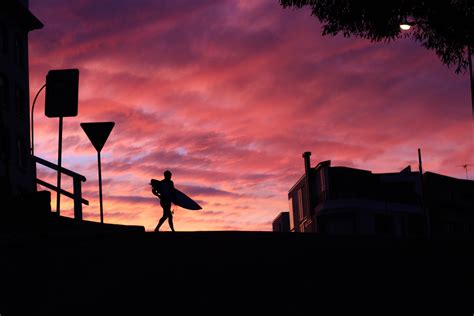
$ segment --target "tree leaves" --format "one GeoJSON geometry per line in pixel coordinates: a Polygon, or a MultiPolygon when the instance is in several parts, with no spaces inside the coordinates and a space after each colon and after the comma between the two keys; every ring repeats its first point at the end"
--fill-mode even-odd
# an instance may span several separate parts
{"type": "Polygon", "coordinates": [[[346,37],[354,36],[368,39],[375,42],[389,42],[404,37],[409,37],[416,41],[420,42],[423,47],[434,51],[444,64],[450,67],[455,67],[456,74],[468,70],[468,47],[474,47],[474,0],[392,0],[388,1],[366,0],[280,0],[280,4],[284,7],[290,7],[301,8],[307,6],[311,7],[311,14],[317,18],[322,24],[322,35],[333,35],[342,34],[346,37]],[[414,26],[407,32],[401,31],[399,24],[406,20],[413,22],[414,26]]]}

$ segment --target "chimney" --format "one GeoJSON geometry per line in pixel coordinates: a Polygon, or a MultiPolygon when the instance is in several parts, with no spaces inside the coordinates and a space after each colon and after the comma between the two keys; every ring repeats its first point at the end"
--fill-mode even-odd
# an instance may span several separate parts
{"type": "Polygon", "coordinates": [[[304,152],[303,154],[305,169],[306,194],[306,209],[304,212],[305,216],[311,216],[313,212],[312,205],[311,200],[312,202],[311,194],[312,190],[311,189],[311,176],[310,170],[311,172],[311,167],[310,160],[311,152],[304,152]]]}
{"type": "Polygon", "coordinates": [[[311,168],[310,161],[311,152],[304,152],[302,156],[304,159],[305,170],[305,174],[307,178],[308,179],[309,179],[310,169],[311,168]]]}

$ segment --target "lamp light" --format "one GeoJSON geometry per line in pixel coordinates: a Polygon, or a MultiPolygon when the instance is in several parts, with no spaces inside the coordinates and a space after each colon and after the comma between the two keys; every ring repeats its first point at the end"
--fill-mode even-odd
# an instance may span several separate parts
{"type": "Polygon", "coordinates": [[[411,27],[411,25],[409,23],[405,22],[404,22],[400,24],[400,29],[406,31],[410,29],[411,27]]]}

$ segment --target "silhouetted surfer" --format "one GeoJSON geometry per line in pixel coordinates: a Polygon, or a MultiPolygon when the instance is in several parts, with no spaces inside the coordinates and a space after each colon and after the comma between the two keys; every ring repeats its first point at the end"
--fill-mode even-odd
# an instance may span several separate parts
{"type": "Polygon", "coordinates": [[[170,228],[174,233],[173,219],[173,215],[171,211],[171,204],[175,194],[175,190],[173,181],[171,179],[172,174],[168,169],[164,173],[164,179],[160,181],[154,180],[151,181],[152,189],[152,193],[160,198],[160,204],[163,209],[163,216],[159,221],[154,231],[158,232],[160,228],[167,218],[170,228]]]}

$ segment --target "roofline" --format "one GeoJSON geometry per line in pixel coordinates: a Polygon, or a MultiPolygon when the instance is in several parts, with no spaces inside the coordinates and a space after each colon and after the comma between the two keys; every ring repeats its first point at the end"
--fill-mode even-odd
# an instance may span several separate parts
{"type": "Polygon", "coordinates": [[[331,167],[331,160],[328,160],[320,162],[314,167],[314,170],[317,170],[321,168],[322,167],[326,166],[331,167]]]}
{"type": "Polygon", "coordinates": [[[296,186],[297,186],[301,183],[300,182],[304,180],[306,176],[304,173],[295,183],[288,191],[288,194],[289,196],[290,192],[294,190],[296,186]]]}
{"type": "Polygon", "coordinates": [[[428,176],[432,175],[437,176],[443,178],[447,179],[446,180],[462,182],[467,183],[474,183],[474,180],[465,179],[457,178],[441,174],[428,171],[427,171],[423,173],[423,176],[428,176]]]}
{"type": "Polygon", "coordinates": [[[342,166],[332,166],[331,169],[346,169],[355,170],[361,172],[367,173],[374,174],[371,170],[362,169],[358,168],[342,166]]]}
{"type": "Polygon", "coordinates": [[[10,10],[17,14],[22,18],[22,22],[26,22],[25,25],[29,31],[40,29],[44,27],[44,24],[34,15],[30,12],[28,8],[23,5],[23,4],[16,0],[2,0],[0,3],[0,8],[3,9],[10,10]]]}
{"type": "Polygon", "coordinates": [[[286,214],[285,213],[289,215],[289,211],[282,211],[284,212],[280,212],[272,221],[272,224],[276,222],[276,221],[284,215],[282,214],[286,214]]]}

